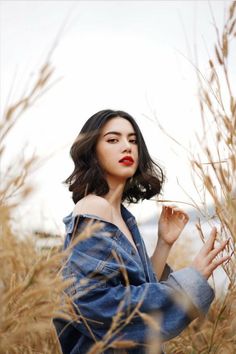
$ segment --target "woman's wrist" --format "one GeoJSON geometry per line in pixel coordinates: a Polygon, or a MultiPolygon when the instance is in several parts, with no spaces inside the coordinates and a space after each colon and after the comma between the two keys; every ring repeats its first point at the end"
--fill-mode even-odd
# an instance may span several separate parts
{"type": "Polygon", "coordinates": [[[171,251],[169,250],[172,248],[173,244],[171,244],[162,239],[163,238],[158,237],[157,246],[155,247],[161,248],[167,250],[171,251]]]}
{"type": "Polygon", "coordinates": [[[156,245],[154,252],[155,255],[158,255],[158,259],[161,255],[161,257],[168,259],[167,258],[172,247],[173,246],[169,244],[165,241],[159,238],[156,245]]]}
{"type": "Polygon", "coordinates": [[[157,275],[158,279],[161,279],[162,274],[166,264],[169,253],[171,249],[171,245],[170,245],[165,241],[162,239],[158,239],[157,244],[155,248],[154,252],[151,258],[152,263],[154,267],[154,269],[157,275]]]}

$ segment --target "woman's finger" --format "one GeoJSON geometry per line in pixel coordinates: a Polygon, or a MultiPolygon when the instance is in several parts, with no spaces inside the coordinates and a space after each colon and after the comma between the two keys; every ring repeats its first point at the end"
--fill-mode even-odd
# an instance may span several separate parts
{"type": "Polygon", "coordinates": [[[169,206],[163,206],[162,212],[164,214],[162,215],[168,218],[172,216],[172,208],[169,206]]]}
{"type": "Polygon", "coordinates": [[[216,227],[213,227],[211,231],[210,235],[208,239],[203,247],[204,251],[204,253],[209,253],[214,247],[214,243],[217,235],[217,231],[216,227]]]}
{"type": "Polygon", "coordinates": [[[222,257],[218,259],[213,260],[209,266],[209,268],[211,272],[211,273],[219,266],[230,259],[232,257],[228,255],[223,257],[222,257]]]}
{"type": "Polygon", "coordinates": [[[221,245],[219,247],[215,248],[209,253],[208,258],[209,256],[209,261],[212,261],[218,254],[224,250],[226,246],[229,242],[229,239],[228,239],[224,241],[223,241],[221,245]]]}
{"type": "Polygon", "coordinates": [[[188,214],[184,213],[180,212],[182,213],[179,213],[179,217],[183,220],[188,221],[189,219],[189,218],[188,214]]]}
{"type": "Polygon", "coordinates": [[[181,213],[186,214],[184,211],[177,206],[175,205],[171,205],[167,207],[169,208],[173,211],[171,212],[177,212],[181,213]]]}
{"type": "Polygon", "coordinates": [[[171,220],[173,218],[177,218],[183,222],[185,224],[188,222],[189,218],[188,214],[187,214],[183,211],[177,207],[175,206],[164,206],[163,205],[162,210],[160,217],[161,217],[167,220],[171,220]]]}
{"type": "Polygon", "coordinates": [[[168,217],[168,207],[163,205],[162,207],[161,216],[166,217],[168,217]]]}
{"type": "Polygon", "coordinates": [[[180,210],[177,206],[173,205],[167,205],[162,207],[167,211],[172,212],[176,210],[180,210]]]}
{"type": "Polygon", "coordinates": [[[168,207],[168,212],[173,215],[177,215],[177,216],[188,220],[189,218],[187,213],[181,209],[176,206],[168,206],[167,209],[168,207]]]}

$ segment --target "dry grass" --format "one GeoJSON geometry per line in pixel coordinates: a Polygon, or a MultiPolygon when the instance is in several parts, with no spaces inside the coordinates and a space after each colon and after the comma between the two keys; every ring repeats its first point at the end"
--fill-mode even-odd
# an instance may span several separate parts
{"type": "MultiPolygon", "coordinates": [[[[40,255],[36,250],[34,241],[28,239],[22,240],[18,240],[16,235],[13,235],[9,226],[8,232],[4,231],[1,236],[0,241],[1,274],[0,319],[0,353],[58,353],[56,340],[51,323],[52,318],[56,316],[58,312],[63,310],[68,313],[69,308],[61,303],[61,294],[70,281],[63,281],[58,273],[58,270],[62,260],[61,254],[55,254],[50,257],[40,255]]],[[[7,221],[3,221],[4,227],[7,221]]]]}
{"type": "MultiPolygon", "coordinates": [[[[221,35],[216,26],[217,40],[214,57],[209,60],[209,79],[198,72],[200,91],[200,104],[203,126],[203,139],[199,141],[205,154],[204,162],[198,156],[193,159],[192,167],[204,185],[205,189],[202,202],[206,207],[205,214],[209,214],[205,198],[206,194],[210,195],[215,206],[215,217],[220,223],[219,241],[230,236],[228,252],[232,254],[232,260],[224,268],[229,280],[229,285],[224,297],[215,301],[205,321],[196,320],[178,337],[167,343],[166,350],[168,354],[218,353],[231,354],[236,352],[236,298],[235,275],[236,209],[236,102],[231,83],[228,62],[230,58],[230,45],[236,36],[235,28],[236,18],[236,1],[230,7],[225,26],[221,35]]],[[[0,353],[8,354],[15,353],[25,353],[55,354],[60,353],[51,318],[62,316],[68,319],[82,320],[72,309],[69,299],[62,294],[71,281],[62,279],[59,271],[67,254],[57,249],[41,252],[36,248],[35,238],[20,238],[14,231],[13,213],[19,207],[22,200],[33,190],[27,183],[27,177],[33,169],[37,168],[38,161],[35,155],[26,160],[22,154],[16,161],[11,161],[1,176],[0,193],[0,219],[1,223],[0,254],[1,265],[0,298],[0,353]]],[[[139,314],[151,329],[150,344],[147,348],[147,354],[159,353],[160,345],[158,340],[159,320],[139,312],[141,302],[126,318],[122,317],[125,298],[120,304],[118,313],[112,320],[111,327],[101,342],[96,342],[89,354],[102,353],[106,348],[113,347],[123,353],[134,346],[134,342],[112,340],[132,319],[134,315],[139,314]]],[[[5,140],[17,120],[47,89],[53,70],[47,62],[40,71],[39,77],[25,96],[6,110],[0,124],[0,158],[6,153],[5,140]]],[[[92,231],[91,225],[80,239],[88,238],[92,231]]],[[[129,284],[125,270],[123,275],[127,285],[127,297],[129,297],[129,284]]],[[[199,223],[198,228],[204,242],[204,235],[199,223]]],[[[184,258],[180,247],[178,252],[181,256],[179,262],[184,258]]],[[[122,265],[122,260],[118,260],[122,265]]]]}
{"type": "MultiPolygon", "coordinates": [[[[213,57],[209,59],[209,66],[208,77],[206,77],[197,69],[199,84],[199,99],[203,128],[203,135],[199,140],[199,144],[202,148],[204,158],[196,155],[192,160],[192,166],[195,174],[199,179],[194,184],[199,186],[199,180],[202,186],[200,195],[201,205],[205,206],[204,214],[209,220],[211,226],[215,224],[218,228],[218,241],[222,241],[226,238],[230,238],[227,253],[232,255],[231,260],[223,267],[229,284],[225,294],[214,302],[205,321],[199,320],[194,321],[180,336],[172,340],[167,346],[167,353],[184,354],[206,353],[231,354],[236,352],[236,285],[235,281],[236,271],[235,245],[236,241],[236,97],[234,93],[235,86],[232,81],[233,75],[230,71],[229,63],[236,58],[231,58],[231,46],[236,36],[235,24],[236,20],[236,2],[234,1],[229,8],[228,15],[222,33],[217,27],[215,21],[216,39],[213,57]],[[208,208],[209,203],[213,203],[215,210],[214,215],[210,215],[208,208]]],[[[200,222],[197,227],[204,243],[205,239],[200,222]]]]}
{"type": "MultiPolygon", "coordinates": [[[[0,243],[1,278],[0,285],[0,353],[8,354],[15,353],[60,353],[52,324],[52,318],[57,316],[69,318],[73,315],[70,303],[66,301],[62,303],[62,293],[71,281],[63,281],[59,271],[65,255],[58,251],[54,253],[50,251],[46,253],[38,252],[34,238],[24,238],[14,232],[14,211],[21,207],[21,203],[32,191],[32,187],[28,185],[27,178],[32,170],[39,166],[38,161],[35,155],[25,159],[23,151],[14,161],[10,161],[1,172],[0,197],[0,222],[1,226],[0,243]]],[[[50,64],[46,63],[40,71],[38,79],[33,84],[28,93],[16,103],[7,108],[1,120],[0,129],[0,157],[3,161],[7,152],[6,143],[7,138],[16,122],[33,103],[47,90],[52,71],[50,64]]]]}

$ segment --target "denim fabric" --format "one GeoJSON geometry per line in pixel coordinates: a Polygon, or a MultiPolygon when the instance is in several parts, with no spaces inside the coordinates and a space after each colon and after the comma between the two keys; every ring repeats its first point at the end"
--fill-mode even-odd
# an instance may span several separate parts
{"type": "MultiPolygon", "coordinates": [[[[59,338],[64,354],[86,354],[95,341],[101,340],[105,335],[111,326],[113,317],[120,311],[121,315],[120,321],[124,323],[125,318],[130,315],[138,304],[140,311],[161,320],[160,339],[165,341],[179,334],[189,323],[195,317],[200,313],[206,313],[214,297],[214,292],[205,279],[194,269],[190,267],[169,274],[167,279],[158,281],[147,253],[144,242],[139,232],[134,216],[122,205],[121,208],[122,216],[132,234],[138,253],[124,234],[113,224],[93,215],[85,214],[75,216],[71,213],[63,219],[66,229],[65,248],[69,246],[72,237],[73,231],[77,232],[76,240],[78,241],[72,248],[68,259],[63,271],[65,277],[74,277],[74,282],[67,291],[73,298],[73,302],[78,312],[85,319],[71,324],[59,338]],[[100,227],[88,238],[83,238],[83,232],[88,224],[92,225],[100,221],[100,227]],[[187,311],[179,302],[190,305],[187,311]]],[[[127,354],[146,354],[145,345],[152,334],[150,328],[139,315],[135,314],[127,325],[121,327],[111,340],[134,340],[138,345],[133,349],[126,349],[127,354]]],[[[108,348],[104,354],[123,353],[117,349],[108,348]]]]}

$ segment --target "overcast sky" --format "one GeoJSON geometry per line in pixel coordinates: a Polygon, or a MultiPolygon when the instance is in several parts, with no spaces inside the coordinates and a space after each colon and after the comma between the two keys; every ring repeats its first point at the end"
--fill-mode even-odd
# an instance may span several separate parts
{"type": "MultiPolygon", "coordinates": [[[[37,190],[24,206],[21,219],[23,224],[49,230],[62,232],[64,228],[61,219],[71,211],[73,207],[70,194],[62,182],[72,171],[73,166],[69,156],[70,146],[84,123],[96,111],[107,108],[125,110],[134,116],[140,126],[152,156],[164,167],[167,177],[163,198],[174,200],[189,201],[183,192],[182,187],[192,196],[196,196],[191,184],[186,152],[175,144],[161,132],[154,120],[154,111],[160,122],[171,135],[188,149],[195,149],[195,134],[200,128],[200,115],[198,109],[196,76],[193,65],[197,57],[201,70],[206,73],[208,57],[212,54],[215,34],[208,1],[0,1],[1,49],[0,57],[1,97],[1,112],[7,103],[7,99],[11,90],[10,103],[18,99],[26,86],[35,76],[50,50],[59,31],[65,23],[57,45],[51,57],[51,65],[55,68],[54,79],[60,78],[57,84],[28,111],[16,126],[8,140],[8,156],[17,155],[23,143],[28,141],[30,150],[35,149],[41,157],[54,152],[53,157],[31,178],[37,190]]],[[[229,1],[211,1],[210,4],[217,22],[221,27],[229,1]]],[[[153,201],[145,203],[145,208],[133,208],[134,212],[140,221],[157,212],[157,207],[153,201]]]]}

